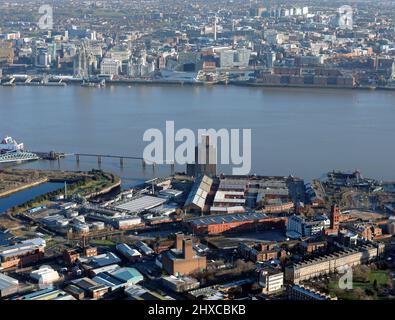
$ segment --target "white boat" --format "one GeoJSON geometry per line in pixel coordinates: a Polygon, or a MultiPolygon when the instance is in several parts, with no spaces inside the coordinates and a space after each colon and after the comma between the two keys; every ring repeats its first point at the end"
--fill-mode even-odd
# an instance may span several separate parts
{"type": "Polygon", "coordinates": [[[7,136],[1,141],[0,146],[0,153],[15,152],[19,151],[23,151],[24,147],[24,144],[22,143],[17,143],[16,140],[9,136],[7,136]]]}

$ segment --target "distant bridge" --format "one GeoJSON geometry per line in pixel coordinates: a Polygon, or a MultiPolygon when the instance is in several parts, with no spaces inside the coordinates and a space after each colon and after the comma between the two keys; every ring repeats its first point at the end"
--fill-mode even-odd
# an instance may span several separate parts
{"type": "Polygon", "coordinates": [[[124,164],[124,159],[135,160],[141,160],[144,168],[146,164],[144,158],[135,156],[112,155],[106,154],[98,154],[78,153],[74,153],[77,162],[78,162],[80,161],[80,157],[93,157],[97,158],[98,164],[100,165],[102,161],[102,158],[114,158],[119,159],[121,168],[124,164]]]}
{"type": "MultiPolygon", "coordinates": [[[[124,160],[137,160],[141,161],[143,168],[145,168],[147,164],[144,158],[140,156],[118,155],[105,154],[85,153],[63,153],[51,151],[49,152],[34,152],[36,159],[38,158],[50,160],[58,160],[61,158],[72,156],[75,156],[76,162],[79,163],[81,157],[90,157],[97,158],[97,162],[100,167],[103,158],[118,159],[121,167],[124,167],[124,160]]],[[[165,164],[170,165],[173,173],[175,166],[174,162],[165,162],[165,164]]],[[[157,164],[152,162],[152,167],[155,168],[157,164]]]]}
{"type": "MultiPolygon", "coordinates": [[[[135,156],[115,155],[103,154],[99,154],[79,153],[74,153],[77,163],[80,161],[80,157],[93,157],[97,158],[97,161],[100,166],[102,162],[102,158],[106,158],[119,159],[120,163],[120,166],[123,167],[125,159],[130,160],[139,160],[142,162],[142,166],[145,168],[147,164],[146,163],[145,159],[143,157],[135,156]]],[[[168,162],[170,163],[165,163],[171,166],[172,173],[174,170],[174,162],[168,162]]],[[[157,164],[156,163],[152,163],[153,168],[155,168],[157,164]]]]}

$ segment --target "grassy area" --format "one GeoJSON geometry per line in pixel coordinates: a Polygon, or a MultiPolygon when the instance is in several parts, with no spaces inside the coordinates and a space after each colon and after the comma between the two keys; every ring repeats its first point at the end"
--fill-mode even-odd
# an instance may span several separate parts
{"type": "Polygon", "coordinates": [[[89,244],[93,246],[114,246],[115,244],[115,243],[109,240],[93,239],[89,241],[89,244]]]}
{"type": "Polygon", "coordinates": [[[386,289],[388,282],[390,278],[390,274],[388,270],[374,270],[369,273],[368,277],[368,281],[363,281],[353,280],[353,289],[349,290],[340,289],[339,286],[338,280],[331,280],[328,285],[329,292],[331,296],[336,296],[340,299],[345,300],[375,299],[383,299],[377,296],[378,292],[386,289]]]}

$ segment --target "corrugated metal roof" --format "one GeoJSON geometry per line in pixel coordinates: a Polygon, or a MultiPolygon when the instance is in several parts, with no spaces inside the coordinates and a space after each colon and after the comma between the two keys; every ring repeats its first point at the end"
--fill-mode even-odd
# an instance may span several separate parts
{"type": "Polygon", "coordinates": [[[191,190],[185,203],[185,206],[189,206],[193,204],[200,208],[201,209],[203,209],[206,201],[207,196],[210,191],[213,181],[212,179],[207,176],[201,176],[196,179],[194,184],[191,190]]]}
{"type": "Polygon", "coordinates": [[[115,207],[115,208],[128,211],[131,212],[136,213],[156,207],[166,202],[166,199],[156,197],[148,196],[142,196],[138,198],[136,198],[116,206],[115,207]]]}
{"type": "Polygon", "coordinates": [[[199,218],[191,220],[189,222],[195,225],[201,225],[218,224],[236,222],[246,221],[258,219],[263,219],[267,217],[267,215],[259,213],[243,213],[239,214],[233,214],[221,216],[213,216],[205,218],[199,218]]]}
{"type": "Polygon", "coordinates": [[[0,290],[3,290],[18,285],[18,280],[15,279],[4,274],[0,273],[0,290]]]}

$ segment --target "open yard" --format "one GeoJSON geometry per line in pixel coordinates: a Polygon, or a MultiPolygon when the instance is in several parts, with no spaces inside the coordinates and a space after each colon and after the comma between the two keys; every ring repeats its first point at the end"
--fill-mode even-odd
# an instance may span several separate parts
{"type": "Polygon", "coordinates": [[[336,296],[340,299],[349,300],[355,300],[366,299],[370,300],[383,299],[387,299],[386,295],[390,289],[389,283],[391,283],[390,270],[373,270],[364,275],[365,279],[362,279],[358,276],[354,276],[353,281],[353,289],[349,290],[341,289],[339,287],[339,283],[337,279],[331,279],[328,285],[329,292],[332,296],[336,296]]]}

